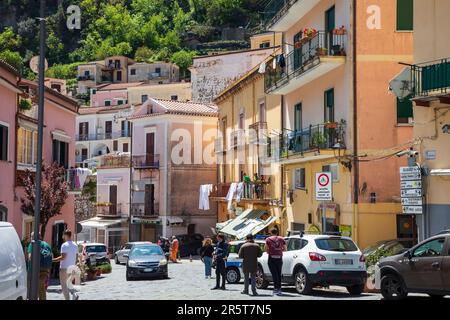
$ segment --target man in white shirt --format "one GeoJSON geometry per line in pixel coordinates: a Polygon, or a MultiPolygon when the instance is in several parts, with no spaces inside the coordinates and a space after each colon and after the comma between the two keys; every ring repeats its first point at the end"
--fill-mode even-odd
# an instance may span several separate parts
{"type": "Polygon", "coordinates": [[[72,232],[70,230],[66,230],[63,234],[63,240],[65,241],[61,247],[61,256],[54,259],[53,258],[53,262],[60,262],[60,273],[59,271],[60,282],[65,300],[70,300],[69,290],[67,286],[68,275],[67,270],[70,266],[76,265],[78,250],[78,246],[71,240],[72,236],[72,232]]]}

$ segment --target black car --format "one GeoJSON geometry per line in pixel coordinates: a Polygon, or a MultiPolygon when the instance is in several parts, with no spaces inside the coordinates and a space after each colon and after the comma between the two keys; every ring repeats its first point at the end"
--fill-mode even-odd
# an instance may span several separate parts
{"type": "Polygon", "coordinates": [[[184,234],[186,235],[178,235],[176,236],[179,242],[179,248],[180,256],[182,257],[186,257],[190,255],[196,256],[195,255],[200,255],[200,250],[203,245],[203,243],[204,237],[200,234],[194,234],[190,235],[184,234]]]}
{"type": "Polygon", "coordinates": [[[131,249],[129,254],[127,254],[126,280],[128,281],[139,278],[141,279],[160,278],[168,279],[168,271],[167,260],[161,247],[155,244],[135,244],[131,249]]]}

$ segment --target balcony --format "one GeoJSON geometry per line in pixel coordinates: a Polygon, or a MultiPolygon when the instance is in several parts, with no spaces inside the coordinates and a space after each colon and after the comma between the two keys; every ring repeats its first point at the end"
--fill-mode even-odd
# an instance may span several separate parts
{"type": "Polygon", "coordinates": [[[286,95],[310,82],[315,80],[329,72],[345,64],[346,58],[346,44],[347,36],[343,34],[328,33],[320,31],[309,37],[305,37],[295,45],[295,48],[285,57],[285,65],[281,66],[278,62],[274,70],[272,63],[269,63],[265,74],[265,92],[269,94],[281,94],[286,95]]]}
{"type": "Polygon", "coordinates": [[[144,170],[147,169],[159,169],[160,161],[160,156],[155,154],[147,154],[143,155],[137,155],[132,157],[132,164],[133,168],[138,169],[144,170]]]}
{"type": "MultiPolygon", "coordinates": [[[[244,187],[239,201],[248,202],[267,202],[273,200],[270,196],[271,181],[269,176],[269,179],[264,178],[260,178],[256,181],[252,181],[244,182],[244,187]]],[[[226,198],[230,188],[231,183],[222,183],[218,184],[216,188],[213,188],[214,191],[211,193],[210,198],[217,201],[224,201],[226,198]]],[[[233,199],[235,199],[237,195],[235,193],[233,199]]]]}
{"type": "Polygon", "coordinates": [[[107,140],[123,138],[127,138],[131,137],[131,132],[129,131],[118,131],[114,132],[101,133],[87,134],[80,134],[76,135],[76,141],[88,141],[107,140]]]}
{"type": "Polygon", "coordinates": [[[120,203],[115,204],[111,203],[100,203],[98,204],[97,205],[97,216],[102,217],[118,217],[126,215],[127,214],[123,214],[123,211],[122,211],[125,206],[124,204],[120,203]]]}
{"type": "Polygon", "coordinates": [[[230,148],[237,148],[238,146],[242,146],[246,144],[246,133],[244,129],[237,129],[230,133],[230,148]]]}
{"type": "Polygon", "coordinates": [[[411,66],[411,70],[413,94],[414,99],[421,100],[421,99],[431,101],[433,97],[450,95],[450,58],[443,59],[411,66]]]}
{"type": "Polygon", "coordinates": [[[78,76],[77,79],[79,81],[95,81],[95,77],[92,75],[85,75],[83,76],[78,76]]]}
{"type": "Polygon", "coordinates": [[[260,145],[267,145],[268,133],[267,126],[267,122],[257,122],[249,126],[249,144],[260,145]]]}
{"type": "Polygon", "coordinates": [[[291,28],[311,10],[315,6],[321,1],[319,0],[271,0],[265,8],[264,13],[264,21],[266,28],[270,31],[286,32],[291,28]]]}
{"type": "Polygon", "coordinates": [[[345,124],[342,120],[340,124],[334,122],[325,124],[311,125],[309,127],[302,130],[294,131],[284,129],[282,134],[278,136],[279,142],[279,155],[282,160],[291,156],[300,155],[314,151],[319,151],[325,149],[334,149],[338,147],[341,149],[345,149],[345,124]]]}
{"type": "Polygon", "coordinates": [[[106,155],[101,158],[98,167],[98,169],[102,169],[121,168],[130,168],[131,164],[131,161],[130,156],[124,155],[106,155]]]}
{"type": "Polygon", "coordinates": [[[144,203],[133,203],[131,206],[131,212],[132,216],[147,216],[145,217],[159,216],[159,204],[157,203],[146,204],[144,203]]]}

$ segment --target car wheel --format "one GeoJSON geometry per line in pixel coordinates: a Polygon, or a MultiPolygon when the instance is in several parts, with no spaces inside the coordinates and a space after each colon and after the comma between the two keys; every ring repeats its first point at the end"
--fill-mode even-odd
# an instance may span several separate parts
{"type": "Polygon", "coordinates": [[[120,264],[120,262],[117,255],[116,254],[115,260],[115,264],[118,265],[120,264]]]}
{"type": "Polygon", "coordinates": [[[363,285],[355,285],[346,287],[348,292],[352,295],[361,295],[363,292],[365,287],[364,283],[363,285]]]}
{"type": "Polygon", "coordinates": [[[312,289],[312,284],[311,284],[309,279],[308,278],[308,274],[306,270],[302,268],[300,268],[295,274],[295,285],[296,291],[300,294],[306,295],[311,293],[312,289]]]}
{"type": "Polygon", "coordinates": [[[132,276],[131,278],[127,272],[126,274],[126,281],[132,281],[132,276]]]}
{"type": "Polygon", "coordinates": [[[267,288],[269,285],[269,281],[267,281],[264,277],[264,275],[263,270],[261,266],[258,266],[258,268],[256,276],[256,285],[258,289],[267,289],[267,288]]]}
{"type": "Polygon", "coordinates": [[[383,297],[387,300],[400,300],[406,298],[407,294],[408,294],[401,280],[397,275],[389,274],[388,274],[381,279],[381,292],[383,297]]]}
{"type": "Polygon", "coordinates": [[[241,275],[240,277],[240,272],[238,269],[234,268],[228,268],[226,274],[226,278],[228,283],[231,284],[238,284],[240,281],[241,275]]]}

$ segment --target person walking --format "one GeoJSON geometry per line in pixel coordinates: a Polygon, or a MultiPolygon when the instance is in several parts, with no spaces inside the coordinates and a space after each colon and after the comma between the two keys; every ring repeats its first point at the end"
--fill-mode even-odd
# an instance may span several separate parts
{"type": "Polygon", "coordinates": [[[271,236],[266,239],[265,244],[265,248],[268,255],[268,266],[272,276],[274,284],[274,289],[273,293],[276,295],[282,295],[281,288],[281,284],[282,266],[283,262],[282,259],[283,253],[286,249],[286,244],[283,238],[278,235],[278,230],[274,227],[271,231],[271,236]]]}
{"type": "MultiPolygon", "coordinates": [[[[40,244],[40,261],[39,284],[39,300],[46,300],[46,295],[49,282],[51,268],[52,266],[53,253],[50,245],[46,242],[41,239],[41,234],[39,234],[40,244]]],[[[28,274],[29,280],[30,278],[29,284],[31,287],[31,282],[32,264],[31,260],[32,254],[32,243],[30,243],[27,250],[28,252],[28,262],[29,260],[28,269],[29,270],[28,274]]],[[[31,239],[34,239],[34,231],[31,235],[31,239]]]]}
{"type": "Polygon", "coordinates": [[[177,263],[178,254],[179,246],[179,242],[176,236],[172,236],[171,246],[170,251],[170,259],[173,263],[177,263]]]}
{"type": "Polygon", "coordinates": [[[67,271],[70,266],[76,266],[77,261],[78,247],[72,240],[72,232],[69,230],[65,230],[63,233],[63,238],[64,242],[61,247],[61,256],[57,257],[58,258],[53,259],[53,262],[60,262],[60,266],[59,277],[62,290],[65,300],[70,300],[69,289],[67,285],[67,281],[69,277],[69,275],[67,271]]]}
{"type": "Polygon", "coordinates": [[[222,290],[226,290],[225,286],[226,276],[226,261],[228,257],[228,245],[225,241],[224,234],[217,234],[217,243],[216,248],[214,254],[214,258],[216,262],[216,286],[211,289],[216,290],[220,289],[222,290]],[[222,277],[222,284],[220,285],[221,281],[220,281],[222,277]]]}
{"type": "Polygon", "coordinates": [[[210,238],[206,238],[202,247],[200,251],[201,258],[205,266],[205,277],[206,279],[211,278],[212,260],[213,258],[214,248],[212,245],[212,239],[210,238]]]}
{"type": "Polygon", "coordinates": [[[251,286],[253,295],[257,296],[258,294],[256,290],[256,275],[258,266],[257,263],[257,259],[262,256],[262,251],[259,245],[254,242],[254,238],[252,234],[246,235],[246,242],[241,247],[238,254],[240,259],[243,259],[244,288],[244,290],[240,293],[249,295],[249,279],[251,282],[251,286]]]}

